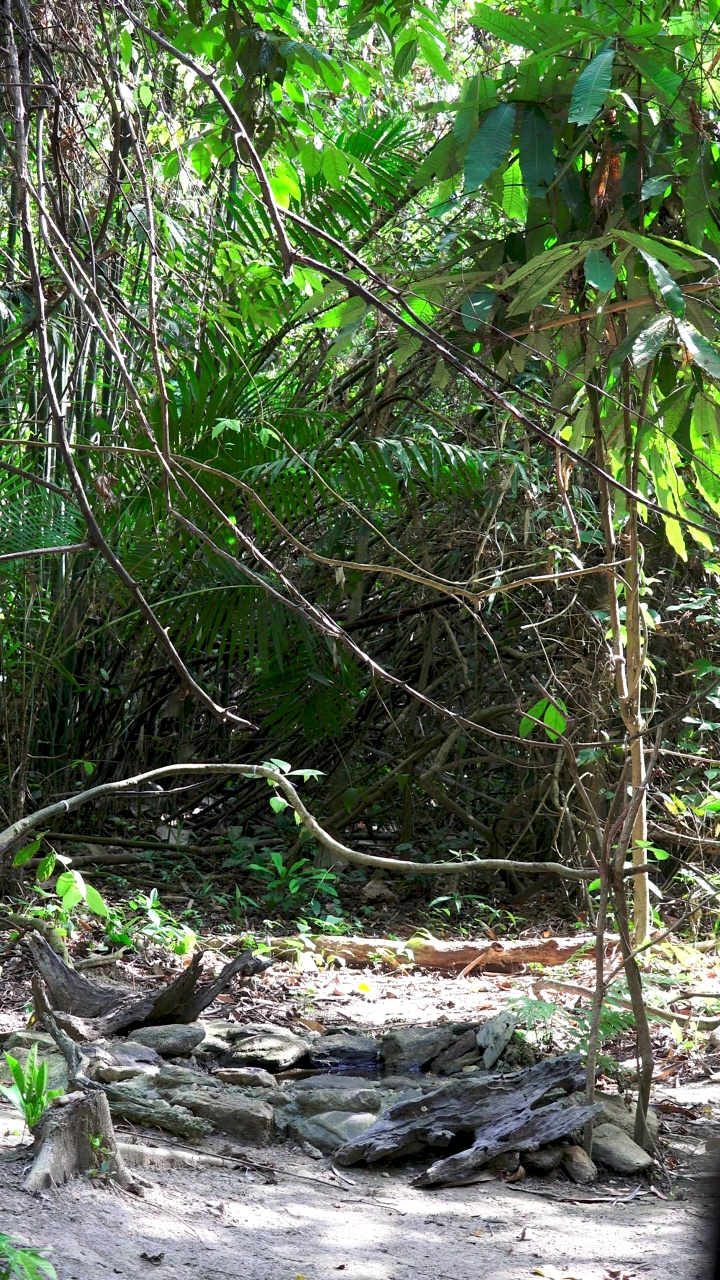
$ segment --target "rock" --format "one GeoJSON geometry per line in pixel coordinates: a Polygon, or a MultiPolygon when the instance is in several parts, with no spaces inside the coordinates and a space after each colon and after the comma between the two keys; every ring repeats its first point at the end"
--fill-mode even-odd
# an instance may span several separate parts
{"type": "Polygon", "coordinates": [[[198,1024],[203,1027],[205,1034],[203,1039],[193,1052],[193,1056],[201,1059],[207,1056],[212,1056],[227,1053],[231,1045],[230,1034],[235,1025],[224,1019],[204,1019],[198,1024]]]}
{"type": "Polygon", "coordinates": [[[464,1054],[449,1065],[446,1069],[444,1074],[448,1076],[454,1076],[460,1074],[469,1070],[474,1071],[482,1068],[480,1051],[475,1047],[472,1051],[464,1054]]]}
{"type": "MultiPolygon", "coordinates": [[[[635,1100],[630,1104],[626,1103],[624,1099],[617,1095],[605,1095],[598,1093],[595,1101],[602,1102],[603,1108],[598,1117],[597,1124],[611,1124],[623,1130],[630,1138],[634,1138],[635,1114],[635,1100]]],[[[649,1108],[646,1119],[648,1131],[653,1144],[657,1142],[659,1131],[659,1120],[657,1114],[649,1108]]]]}
{"type": "Polygon", "coordinates": [[[712,1050],[716,1050],[720,1049],[720,1028],[716,1028],[710,1032],[708,1039],[708,1048],[712,1050]]]}
{"type": "Polygon", "coordinates": [[[572,1145],[562,1150],[562,1167],[570,1179],[578,1185],[591,1185],[597,1182],[598,1174],[597,1168],[593,1160],[589,1157],[584,1148],[576,1145],[572,1145]]]}
{"type": "Polygon", "coordinates": [[[205,1037],[205,1028],[200,1022],[185,1024],[172,1024],[143,1027],[129,1033],[128,1040],[151,1048],[163,1057],[182,1056],[189,1054],[205,1037]]]}
{"type": "Polygon", "coordinates": [[[307,1116],[300,1116],[290,1122],[290,1133],[300,1142],[308,1142],[322,1152],[333,1152],[345,1143],[357,1140],[375,1121],[377,1117],[372,1113],[357,1113],[335,1110],[307,1116]]]}
{"type": "Polygon", "coordinates": [[[533,1151],[527,1151],[523,1153],[523,1163],[529,1173],[541,1176],[546,1176],[560,1166],[565,1154],[565,1149],[562,1145],[550,1144],[533,1151]]]}
{"type": "Polygon", "coordinates": [[[209,1075],[195,1069],[174,1064],[164,1063],[154,1082],[155,1086],[161,1093],[185,1086],[204,1088],[206,1087],[221,1089],[221,1084],[216,1079],[214,1075],[209,1075]]]}
{"type": "Polygon", "coordinates": [[[157,1075],[162,1065],[162,1059],[153,1049],[139,1044],[103,1041],[85,1046],[85,1052],[91,1057],[85,1073],[89,1078],[102,1083],[122,1082],[142,1075],[150,1077],[157,1075]]]}
{"type": "MultiPolygon", "coordinates": [[[[410,1027],[393,1029],[382,1038],[381,1051],[386,1070],[400,1073],[420,1070],[424,1066],[434,1060],[454,1043],[458,1038],[458,1031],[450,1025],[436,1027],[410,1027]]],[[[463,1027],[459,1032],[461,1036],[467,1028],[463,1027]]]]}
{"type": "Polygon", "coordinates": [[[321,1160],[323,1156],[323,1153],[309,1142],[303,1141],[300,1145],[302,1151],[310,1158],[314,1160],[321,1160]]]}
{"type": "Polygon", "coordinates": [[[232,1067],[230,1068],[219,1068],[215,1070],[214,1075],[225,1084],[241,1087],[252,1088],[275,1088],[277,1082],[275,1076],[260,1067],[232,1067]]]}
{"type": "Polygon", "coordinates": [[[243,1027],[233,1027],[228,1034],[231,1044],[230,1053],[223,1055],[222,1066],[227,1067],[255,1066],[274,1072],[287,1070],[306,1058],[311,1042],[310,1038],[300,1037],[285,1028],[276,1027],[271,1024],[247,1025],[243,1027]]]}
{"type": "Polygon", "coordinates": [[[483,1051],[483,1064],[486,1070],[491,1070],[509,1044],[519,1020],[518,1016],[507,1011],[503,1011],[483,1024],[476,1033],[476,1041],[478,1048],[483,1051]]]}
{"type": "Polygon", "coordinates": [[[169,1103],[166,1099],[159,1097],[156,1091],[148,1088],[143,1078],[137,1078],[127,1083],[108,1084],[105,1089],[112,1115],[140,1125],[160,1129],[184,1138],[196,1141],[211,1133],[213,1126],[205,1120],[196,1116],[182,1106],[169,1103]],[[146,1087],[138,1089],[139,1084],[146,1087]]]}
{"type": "Polygon", "coordinates": [[[377,1040],[360,1034],[344,1031],[319,1036],[312,1045],[309,1051],[309,1058],[312,1066],[325,1070],[376,1070],[380,1064],[380,1045],[377,1040]]]}
{"type": "Polygon", "coordinates": [[[487,1165],[488,1170],[497,1174],[509,1174],[516,1173],[520,1167],[520,1156],[518,1151],[508,1151],[498,1155],[489,1161],[487,1165]]]}
{"type": "MultiPolygon", "coordinates": [[[[305,1116],[329,1111],[356,1112],[376,1112],[380,1110],[382,1099],[379,1089],[363,1088],[335,1089],[325,1088],[297,1090],[294,1095],[294,1105],[305,1116]]],[[[393,1094],[393,1100],[398,1096],[393,1094]]]]}
{"type": "Polygon", "coordinates": [[[515,1069],[523,1068],[534,1065],[538,1059],[535,1051],[521,1032],[515,1031],[503,1053],[503,1065],[515,1069]]]}
{"type": "Polygon", "coordinates": [[[465,1032],[431,1062],[429,1069],[431,1073],[440,1075],[448,1073],[450,1068],[466,1055],[474,1051],[477,1057],[476,1032],[471,1029],[465,1032]]]}
{"type": "Polygon", "coordinates": [[[592,1152],[594,1159],[616,1172],[628,1174],[642,1173],[653,1165],[653,1158],[632,1140],[624,1130],[613,1124],[606,1123],[601,1125],[593,1131],[593,1143],[592,1152]]]}
{"type": "Polygon", "coordinates": [[[393,903],[397,901],[397,896],[382,876],[378,874],[368,881],[363,887],[361,891],[361,896],[368,902],[383,901],[393,903]]]}
{"type": "Polygon", "coordinates": [[[182,1086],[172,1091],[170,1096],[174,1105],[184,1108],[196,1117],[201,1117],[215,1128],[245,1142],[260,1145],[267,1145],[272,1142],[274,1135],[274,1111],[266,1102],[248,1096],[237,1089],[218,1085],[214,1088],[199,1088],[192,1086],[182,1086]]]}
{"type": "Polygon", "coordinates": [[[23,1048],[28,1050],[36,1043],[38,1047],[38,1058],[42,1057],[49,1053],[57,1053],[57,1047],[51,1035],[34,1029],[24,1029],[11,1033],[4,1041],[3,1048],[17,1058],[16,1049],[23,1048]]]}

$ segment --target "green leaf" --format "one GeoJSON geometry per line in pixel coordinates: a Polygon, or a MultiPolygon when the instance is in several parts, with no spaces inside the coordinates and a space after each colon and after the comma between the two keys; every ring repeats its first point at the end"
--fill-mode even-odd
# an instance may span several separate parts
{"type": "Polygon", "coordinates": [[[720,379],[720,355],[714,346],[691,325],[684,320],[676,320],[676,325],[679,337],[695,363],[713,378],[720,379]]]}
{"type": "Polygon", "coordinates": [[[23,865],[36,855],[41,845],[43,838],[42,834],[23,847],[15,854],[12,864],[14,867],[23,865]]]}
{"type": "Polygon", "coordinates": [[[535,25],[479,2],[476,6],[471,18],[473,25],[510,44],[540,52],[544,43],[543,37],[535,25]]]}
{"type": "Polygon", "coordinates": [[[310,177],[316,176],[322,171],[323,165],[323,151],[317,148],[312,140],[300,149],[299,155],[299,159],[304,172],[310,177]]]}
{"type": "Polygon", "coordinates": [[[450,84],[454,84],[454,75],[443,58],[438,45],[434,38],[427,33],[421,32],[419,36],[419,45],[426,61],[435,74],[450,84]]]}
{"type": "Polygon", "coordinates": [[[394,61],[393,68],[393,72],[395,80],[401,80],[408,74],[412,67],[416,58],[418,50],[418,39],[412,39],[402,44],[397,50],[394,61]]]}
{"type": "Polygon", "coordinates": [[[338,190],[342,187],[343,181],[349,175],[349,166],[344,154],[334,147],[324,149],[322,163],[322,172],[328,183],[333,189],[338,190]]]}
{"type": "Polygon", "coordinates": [[[56,856],[54,852],[49,852],[41,861],[36,872],[36,881],[41,884],[52,875],[56,862],[56,856]]]}
{"type": "Polygon", "coordinates": [[[680,288],[664,266],[653,256],[642,250],[642,255],[647,264],[653,280],[662,297],[669,311],[676,317],[682,317],[685,313],[685,300],[680,288]]]}
{"type": "Polygon", "coordinates": [[[554,704],[550,703],[547,707],[544,713],[543,718],[546,728],[546,734],[551,741],[556,741],[558,737],[564,733],[567,723],[565,716],[562,713],[554,704]]]}
{"type": "Polygon", "coordinates": [[[196,142],[190,149],[189,156],[191,165],[199,177],[204,180],[208,178],[212,170],[212,156],[207,146],[201,142],[196,142]]]}
{"type": "Polygon", "coordinates": [[[537,726],[536,721],[541,720],[549,704],[547,698],[542,698],[531,707],[526,715],[522,717],[519,727],[519,736],[523,739],[527,738],[537,726]]]}
{"type": "Polygon", "coordinates": [[[658,355],[667,336],[672,321],[669,315],[663,314],[642,330],[632,341],[630,355],[638,370],[646,365],[658,355]]]}
{"type": "Polygon", "coordinates": [[[505,170],[502,176],[502,195],[501,206],[506,216],[510,219],[524,223],[526,222],[528,205],[528,199],[525,187],[523,183],[519,160],[515,159],[505,170]]]}
{"type": "Polygon", "coordinates": [[[269,802],[272,810],[277,813],[280,813],[288,807],[288,801],[283,797],[275,795],[271,797],[269,802]]]}
{"type": "Polygon", "coordinates": [[[473,332],[485,322],[490,314],[496,297],[494,290],[486,286],[482,286],[465,298],[461,306],[461,313],[463,325],[468,332],[473,332]]]}
{"type": "Polygon", "coordinates": [[[615,275],[613,267],[606,254],[595,248],[591,248],[586,255],[584,262],[584,272],[586,281],[600,292],[607,293],[613,288],[615,281],[615,275]]]}
{"type": "Polygon", "coordinates": [[[504,103],[490,111],[470,143],[466,154],[464,174],[466,192],[477,190],[506,158],[510,148],[515,124],[516,109],[514,104],[504,103]]]}
{"type": "Polygon", "coordinates": [[[90,910],[100,917],[104,918],[108,916],[108,909],[104,900],[98,891],[92,885],[86,885],[85,894],[86,903],[90,910]]]}
{"type": "Polygon", "coordinates": [[[539,108],[525,105],[520,133],[520,165],[524,183],[531,197],[536,198],[545,196],[554,179],[556,163],[553,148],[554,135],[552,127],[544,114],[539,108]]]}
{"type": "Polygon", "coordinates": [[[614,56],[614,49],[605,49],[596,55],[580,75],[573,89],[568,120],[579,125],[586,125],[592,122],[602,109],[611,87],[614,56]]]}
{"type": "Polygon", "coordinates": [[[129,66],[133,57],[133,45],[130,32],[125,29],[121,29],[119,36],[119,45],[121,62],[126,70],[129,66]]]}
{"type": "Polygon", "coordinates": [[[641,191],[641,199],[646,200],[659,195],[664,195],[668,188],[672,183],[672,175],[663,175],[661,176],[653,176],[644,181],[641,191]]]}

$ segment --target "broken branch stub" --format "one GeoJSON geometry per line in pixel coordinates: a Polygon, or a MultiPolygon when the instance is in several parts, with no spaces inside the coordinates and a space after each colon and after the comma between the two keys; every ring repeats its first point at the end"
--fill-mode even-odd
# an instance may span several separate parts
{"type": "Polygon", "coordinates": [[[27,941],[36,972],[43,981],[47,1003],[61,1029],[77,1042],[104,1038],[144,1026],[193,1022],[229,984],[236,975],[248,976],[258,974],[275,962],[271,959],[243,952],[226,964],[217,977],[200,985],[202,952],[196,953],[188,967],[172,982],[145,995],[99,986],[80,975],[57,956],[40,935],[34,934],[27,941]]]}

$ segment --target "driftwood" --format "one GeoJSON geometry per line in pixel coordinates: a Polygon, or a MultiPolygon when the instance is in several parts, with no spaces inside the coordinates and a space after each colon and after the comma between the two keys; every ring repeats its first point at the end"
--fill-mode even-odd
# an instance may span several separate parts
{"type": "Polygon", "coordinates": [[[483,1166],[503,1152],[533,1150],[574,1133],[603,1108],[601,1103],[589,1107],[576,1104],[567,1096],[585,1085],[580,1055],[564,1054],[517,1073],[474,1080],[466,1077],[413,1100],[394,1105],[355,1142],[346,1143],[335,1154],[335,1161],[343,1166],[417,1154],[425,1149],[442,1149],[462,1141],[463,1135],[473,1135],[472,1143],[465,1149],[435,1162],[428,1170],[415,1180],[414,1185],[425,1187],[466,1184],[476,1180],[483,1166]]]}
{"type": "Polygon", "coordinates": [[[63,1100],[64,1105],[54,1105],[46,1111],[40,1122],[36,1133],[37,1151],[32,1167],[25,1181],[25,1189],[33,1193],[39,1193],[84,1174],[110,1179],[117,1185],[136,1194],[142,1194],[141,1184],[129,1171],[117,1147],[107,1100],[103,1092],[97,1090],[90,1093],[80,1092],[69,1095],[63,1100]]]}
{"type": "Polygon", "coordinates": [[[270,959],[255,956],[250,952],[243,952],[225,966],[215,979],[200,985],[202,952],[196,953],[191,962],[173,982],[143,995],[91,982],[64,962],[38,934],[32,934],[27,941],[36,972],[43,984],[46,1008],[51,1010],[59,1028],[77,1042],[102,1039],[144,1026],[193,1022],[227,986],[234,976],[258,974],[274,962],[270,959]]]}
{"type": "MultiPolygon", "coordinates": [[[[418,967],[446,972],[460,971],[469,967],[477,971],[485,969],[491,972],[516,972],[529,963],[555,967],[566,963],[581,951],[589,958],[595,955],[595,937],[588,935],[574,938],[540,938],[502,942],[498,941],[478,942],[455,941],[447,942],[422,938],[399,941],[381,938],[315,936],[312,940],[318,950],[343,959],[346,963],[365,965],[380,956],[399,962],[408,960],[408,949],[412,954],[412,960],[418,967]]],[[[274,944],[275,953],[280,956],[297,953],[279,938],[274,944]]],[[[617,946],[617,939],[606,938],[608,948],[617,946]]]]}

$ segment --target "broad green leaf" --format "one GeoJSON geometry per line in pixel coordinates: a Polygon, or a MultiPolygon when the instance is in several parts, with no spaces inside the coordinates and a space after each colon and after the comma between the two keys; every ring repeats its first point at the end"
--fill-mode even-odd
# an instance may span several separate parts
{"type": "Polygon", "coordinates": [[[426,61],[435,74],[450,84],[454,84],[454,77],[451,70],[443,58],[438,44],[432,36],[422,31],[418,38],[420,49],[426,61]]]}
{"type": "Polygon", "coordinates": [[[564,733],[567,723],[565,716],[562,713],[554,704],[550,703],[547,707],[542,717],[546,728],[546,734],[551,741],[556,741],[558,737],[564,733]]]}
{"type": "Polygon", "coordinates": [[[42,883],[52,875],[56,862],[56,856],[54,852],[49,852],[41,861],[36,872],[36,879],[38,883],[42,883]]]}
{"type": "Polygon", "coordinates": [[[42,835],[33,839],[31,842],[24,846],[14,855],[12,865],[16,867],[23,865],[36,855],[42,843],[43,837],[42,835]]]}
{"type": "Polygon", "coordinates": [[[646,200],[659,195],[664,195],[668,188],[672,185],[673,175],[664,175],[647,178],[644,182],[641,191],[642,200],[646,200]]]}
{"type": "Polygon", "coordinates": [[[585,249],[577,249],[571,245],[563,245],[561,253],[554,250],[538,256],[533,263],[531,272],[521,268],[504,283],[506,289],[519,278],[523,278],[523,287],[519,290],[507,312],[508,317],[529,311],[544,301],[550,292],[585,256],[585,249]]]}
{"type": "Polygon", "coordinates": [[[204,180],[208,178],[212,170],[212,156],[207,146],[202,142],[196,142],[190,149],[189,156],[191,165],[199,177],[204,180]]]}
{"type": "Polygon", "coordinates": [[[464,171],[466,192],[477,190],[506,158],[510,148],[515,124],[516,109],[514,104],[504,103],[490,111],[470,143],[466,154],[464,171]]]}
{"type": "Polygon", "coordinates": [[[541,197],[546,195],[555,175],[555,157],[553,149],[553,129],[543,112],[535,106],[525,106],[520,133],[520,164],[524,183],[531,197],[541,197]]]}
{"type": "Polygon", "coordinates": [[[521,718],[519,729],[519,736],[524,739],[528,737],[537,726],[537,721],[543,719],[543,716],[549,704],[547,698],[542,698],[535,703],[529,710],[527,714],[521,718]]]}
{"type": "Polygon", "coordinates": [[[274,812],[280,813],[288,807],[288,802],[284,797],[275,795],[271,797],[269,803],[274,812]]]}
{"type": "Polygon", "coordinates": [[[133,57],[133,46],[131,34],[127,29],[121,29],[119,37],[119,45],[121,62],[126,70],[132,61],[133,57]]]}
{"type": "Polygon", "coordinates": [[[584,262],[584,272],[586,281],[600,292],[606,293],[613,288],[615,281],[615,275],[613,267],[606,254],[596,248],[591,248],[586,255],[584,262]]]}
{"type": "Polygon", "coordinates": [[[690,324],[682,320],[676,320],[676,326],[680,339],[695,363],[713,378],[720,379],[720,352],[690,324]]]}
{"type": "Polygon", "coordinates": [[[482,287],[466,297],[461,306],[461,314],[464,327],[470,332],[475,331],[489,316],[496,297],[494,290],[486,286],[482,287]]]}
{"type": "Polygon", "coordinates": [[[108,916],[108,909],[104,900],[98,891],[92,886],[88,884],[86,887],[85,899],[88,907],[97,915],[104,918],[108,916]]]}
{"type": "Polygon", "coordinates": [[[61,895],[63,908],[66,911],[70,911],[83,900],[83,894],[77,884],[73,883],[67,888],[66,892],[61,895]]]}
{"type": "Polygon", "coordinates": [[[647,264],[653,280],[662,297],[665,304],[670,312],[677,317],[682,317],[685,312],[685,300],[680,288],[664,266],[653,256],[641,250],[642,255],[647,264]]]}
{"type": "Polygon", "coordinates": [[[706,254],[700,253],[690,246],[677,241],[670,243],[662,239],[648,237],[620,228],[616,233],[617,238],[621,239],[640,250],[643,255],[648,254],[655,257],[674,269],[681,272],[696,271],[701,268],[701,259],[715,261],[706,254]]]}
{"type": "Polygon", "coordinates": [[[503,185],[501,206],[506,216],[514,221],[525,223],[527,215],[528,199],[522,177],[519,160],[516,159],[504,172],[502,178],[503,185]]]}
{"type": "Polygon", "coordinates": [[[671,317],[665,314],[660,316],[638,334],[634,339],[630,350],[631,358],[638,369],[643,367],[655,358],[661,349],[664,341],[667,337],[671,322],[671,317]]]}
{"type": "Polygon", "coordinates": [[[394,61],[393,68],[393,72],[395,79],[400,80],[404,78],[410,71],[416,58],[418,49],[418,39],[411,39],[402,44],[397,50],[394,61]]]}
{"type": "MultiPolygon", "coordinates": [[[[656,445],[646,451],[646,458],[653,480],[656,496],[660,505],[681,515],[685,514],[682,489],[684,488],[675,468],[671,442],[665,442],[667,446],[661,451],[656,445]]],[[[687,561],[687,551],[682,527],[679,521],[667,516],[662,516],[663,523],[669,544],[683,561],[687,561]]]]}
{"type": "Polygon", "coordinates": [[[654,86],[660,93],[661,97],[674,103],[683,83],[682,77],[665,65],[656,62],[643,53],[634,51],[630,49],[627,54],[629,60],[640,72],[644,79],[654,86]]]}
{"type": "Polygon", "coordinates": [[[450,132],[439,140],[424,159],[412,180],[413,189],[419,190],[434,178],[452,176],[448,171],[458,172],[460,167],[456,157],[456,140],[450,132]]]}
{"type": "Polygon", "coordinates": [[[708,503],[715,512],[720,513],[720,429],[719,406],[705,395],[698,394],[693,404],[690,431],[690,442],[693,454],[692,465],[696,484],[708,503]]]}
{"type": "Polygon", "coordinates": [[[596,55],[580,75],[573,89],[568,120],[579,125],[586,125],[592,122],[602,109],[611,87],[614,56],[614,49],[605,49],[596,55]]]}
{"type": "Polygon", "coordinates": [[[483,3],[478,3],[475,8],[470,20],[474,25],[509,44],[539,52],[546,42],[535,24],[528,22],[483,3]]]}
{"type": "Polygon", "coordinates": [[[343,179],[347,178],[349,173],[349,165],[344,155],[335,146],[323,150],[322,169],[323,173],[329,185],[334,189],[339,190],[343,184],[343,179]]]}
{"type": "Polygon", "coordinates": [[[323,151],[315,146],[314,142],[309,142],[299,151],[299,159],[304,172],[310,177],[316,176],[322,171],[323,165],[323,151]]]}

